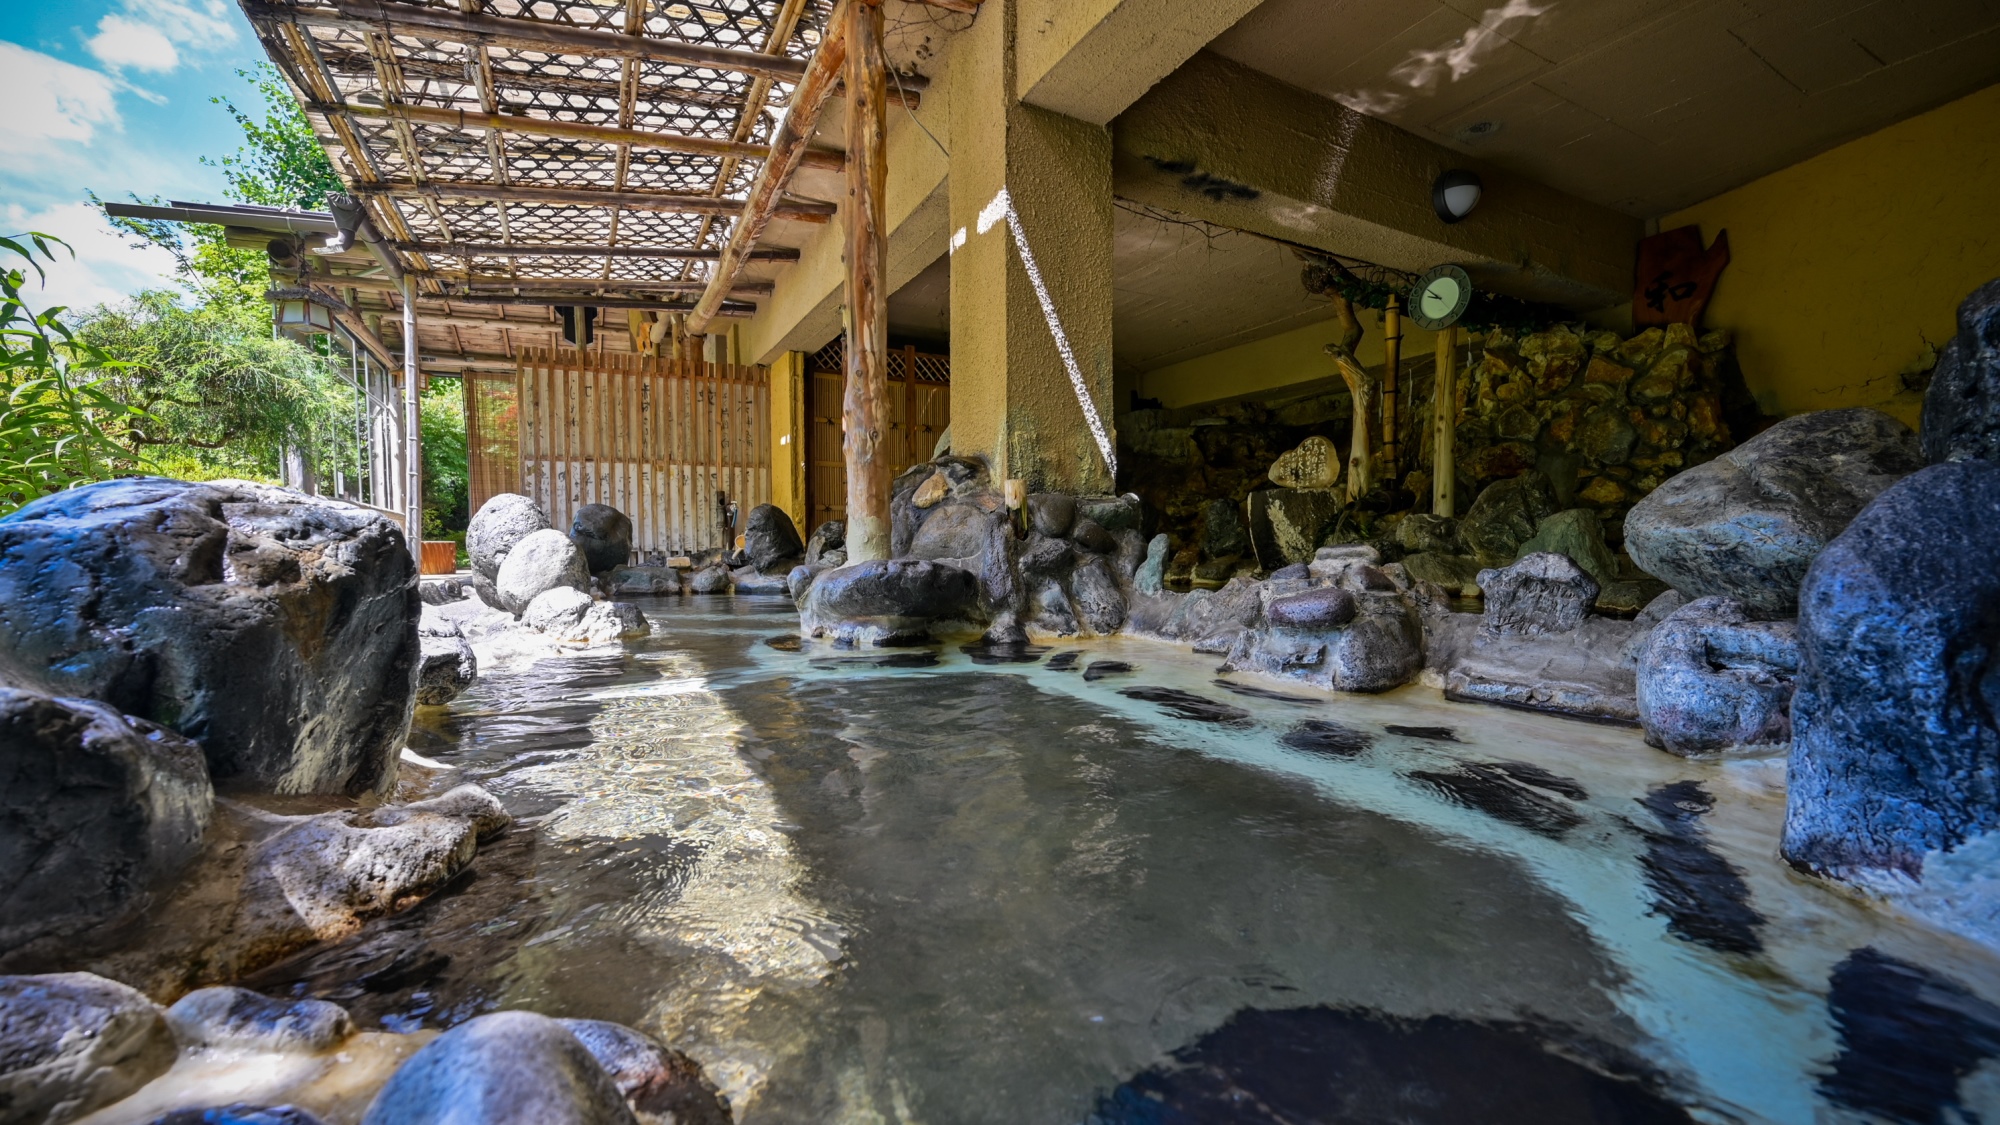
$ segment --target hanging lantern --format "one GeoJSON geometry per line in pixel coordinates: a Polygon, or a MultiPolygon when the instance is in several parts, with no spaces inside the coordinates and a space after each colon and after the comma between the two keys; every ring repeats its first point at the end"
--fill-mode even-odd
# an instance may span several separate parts
{"type": "Polygon", "coordinates": [[[276,329],[283,335],[303,341],[315,336],[332,333],[333,327],[331,312],[323,306],[308,300],[296,298],[285,298],[275,303],[274,312],[276,329]]]}

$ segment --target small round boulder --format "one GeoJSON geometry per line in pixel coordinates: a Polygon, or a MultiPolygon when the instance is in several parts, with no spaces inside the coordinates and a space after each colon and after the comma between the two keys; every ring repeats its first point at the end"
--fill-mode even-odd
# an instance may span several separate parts
{"type": "Polygon", "coordinates": [[[220,986],[196,990],[184,996],[165,1012],[168,1021],[183,1046],[202,1048],[231,1048],[264,1052],[313,1054],[331,1050],[355,1034],[356,1029],[347,1012],[335,1003],[314,999],[280,1000],[237,987],[220,986]]]}
{"type": "Polygon", "coordinates": [[[1295,629],[1321,629],[1337,627],[1351,622],[1358,611],[1354,595],[1336,586],[1324,586],[1272,599],[1265,609],[1266,618],[1274,626],[1295,629]]]}
{"type": "Polygon", "coordinates": [[[519,615],[539,595],[560,586],[587,592],[590,578],[583,553],[568,537],[557,531],[549,529],[535,532],[521,540],[508,555],[500,570],[495,586],[504,610],[519,615]]]}
{"type": "Polygon", "coordinates": [[[129,1095],[172,1067],[177,1054],[176,1040],[161,1010],[134,988],[86,972],[0,977],[0,1106],[7,1122],[39,1125],[69,1122],[129,1095]]]}
{"type": "Polygon", "coordinates": [[[632,522],[628,516],[611,506],[593,503],[584,505],[577,510],[570,531],[570,538],[582,552],[591,575],[603,574],[625,563],[631,555],[632,522]]]}
{"type": "Polygon", "coordinates": [[[610,1075],[575,1036],[555,1020],[526,1011],[504,1011],[470,1019],[433,1040],[402,1065],[378,1093],[363,1120],[366,1125],[634,1125],[637,1121],[610,1075]]]}
{"type": "Polygon", "coordinates": [[[502,564],[515,545],[532,533],[553,528],[549,517],[536,503],[524,496],[511,493],[501,493],[490,498],[469,521],[466,537],[466,544],[474,571],[490,581],[496,580],[502,564]]]}

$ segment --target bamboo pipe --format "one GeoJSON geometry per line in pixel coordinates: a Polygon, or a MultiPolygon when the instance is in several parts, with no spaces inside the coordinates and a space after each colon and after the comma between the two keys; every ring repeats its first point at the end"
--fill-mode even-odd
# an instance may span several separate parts
{"type": "Polygon", "coordinates": [[[1436,515],[1450,517],[1455,515],[1455,468],[1454,445],[1456,421],[1456,327],[1449,327],[1438,331],[1436,338],[1433,417],[1434,437],[1433,510],[1436,515]]]}
{"type": "Polygon", "coordinates": [[[1382,475],[1392,488],[1400,478],[1398,466],[1398,398],[1400,347],[1402,336],[1402,321],[1399,299],[1393,294],[1388,297],[1384,318],[1384,352],[1385,358],[1382,396],[1382,475]]]}

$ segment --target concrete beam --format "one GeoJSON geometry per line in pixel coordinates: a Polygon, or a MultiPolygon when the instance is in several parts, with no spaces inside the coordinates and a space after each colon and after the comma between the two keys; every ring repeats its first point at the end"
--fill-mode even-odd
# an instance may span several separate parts
{"type": "Polygon", "coordinates": [[[1642,233],[1640,221],[1485,164],[1206,51],[1147,92],[1114,123],[1114,183],[1119,195],[1205,220],[1407,270],[1422,270],[1446,262],[1459,264],[1490,290],[1586,310],[1630,301],[1635,243],[1642,233]],[[1437,175],[1450,168],[1472,168],[1485,182],[1484,198],[1471,216],[1457,224],[1444,224],[1431,209],[1431,186],[1437,175]]]}
{"type": "Polygon", "coordinates": [[[1148,91],[1256,7],[1262,0],[1018,0],[1016,17],[1016,92],[1021,101],[1091,124],[1107,125],[1148,91]]]}

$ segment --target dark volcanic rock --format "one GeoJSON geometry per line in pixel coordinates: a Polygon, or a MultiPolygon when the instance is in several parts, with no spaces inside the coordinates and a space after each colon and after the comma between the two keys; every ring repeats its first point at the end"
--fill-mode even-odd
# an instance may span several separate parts
{"type": "Polygon", "coordinates": [[[1249,543],[1237,514],[1236,507],[1225,499],[1215,499],[1203,507],[1203,526],[1201,542],[1202,556],[1206,559],[1216,559],[1244,555],[1249,549],[1249,543]]]}
{"type": "Polygon", "coordinates": [[[45,936],[74,933],[136,913],[198,854],[212,813],[213,795],[200,747],[172,732],[88,700],[54,698],[0,686],[0,873],[0,953],[45,936]]]}
{"type": "Polygon", "coordinates": [[[1110,561],[1101,556],[1090,558],[1076,569],[1071,579],[1071,595],[1076,614],[1091,631],[1099,635],[1109,635],[1117,631],[1124,623],[1126,616],[1125,598],[1112,571],[1110,561]]]}
{"type": "Polygon", "coordinates": [[[1497,635],[1530,636],[1569,632],[1582,623],[1596,601],[1600,589],[1595,579],[1568,556],[1551,552],[1531,553],[1508,567],[1481,571],[1477,579],[1485,595],[1483,627],[1497,635]]]}
{"type": "Polygon", "coordinates": [[[0,520],[0,678],[50,694],[101,699],[118,710],[171,727],[202,745],[212,777],[220,787],[291,793],[364,793],[388,788],[412,711],[419,655],[417,573],[407,542],[396,525],[372,511],[257,484],[140,478],[105,482],[45,497],[0,520]]]}
{"type": "Polygon", "coordinates": [[[1143,534],[1145,519],[1143,506],[1138,496],[1128,493],[1117,496],[1087,496],[1078,499],[1077,509],[1079,518],[1089,519],[1109,532],[1116,533],[1127,530],[1143,534]]]}
{"type": "Polygon", "coordinates": [[[1209,699],[1182,690],[1162,687],[1135,687],[1120,690],[1120,695],[1158,705],[1178,717],[1190,720],[1236,726],[1248,725],[1250,717],[1248,711],[1209,699]]]}
{"type": "Polygon", "coordinates": [[[1961,1082],[2000,1052],[2000,1008],[1976,995],[1964,985],[1936,971],[1864,947],[1854,951],[1832,971],[1826,1002],[1842,1048],[1818,1083],[1821,1094],[1836,1104],[1880,1120],[1904,1123],[1937,1123],[1975,1120],[1961,1103],[1961,1082]]]}
{"type": "Polygon", "coordinates": [[[936,626],[972,620],[977,614],[978,583],[971,572],[949,564],[915,559],[864,561],[824,572],[808,588],[800,605],[802,626],[806,634],[879,645],[902,637],[928,635],[936,626]]]}
{"type": "Polygon", "coordinates": [[[1085,669],[1082,677],[1085,682],[1093,682],[1114,675],[1127,674],[1133,671],[1133,667],[1128,663],[1120,661],[1102,660],[1092,662],[1085,669]]]}
{"type": "Polygon", "coordinates": [[[568,537],[582,552],[591,575],[603,574],[626,563],[631,555],[632,520],[611,505],[592,503],[577,508],[568,537]]]}
{"type": "Polygon", "coordinates": [[[1041,535],[1058,539],[1068,536],[1077,519],[1077,505],[1074,496],[1062,493],[1034,493],[1027,498],[1028,516],[1033,529],[1041,535]]]}
{"type": "Polygon", "coordinates": [[[218,1107],[177,1109],[155,1119],[147,1125],[323,1125],[322,1120],[314,1114],[293,1105],[266,1106],[247,1103],[233,1103],[218,1107]]]}
{"type": "Polygon", "coordinates": [[[805,548],[805,561],[807,565],[819,563],[828,552],[841,551],[844,559],[845,537],[845,525],[843,521],[825,521],[815,529],[805,548]]]}
{"type": "Polygon", "coordinates": [[[1783,854],[1797,866],[1837,876],[1892,870],[1920,878],[1927,853],[1949,850],[2000,825],[1995,773],[2000,753],[2000,549],[2000,464],[1970,461],[1933,465],[1893,485],[1856,517],[1813,563],[1802,588],[1799,620],[1800,670],[1792,710],[1793,730],[1783,854]]]}
{"type": "Polygon", "coordinates": [[[1486,567],[1503,566],[1515,559],[1522,544],[1533,537],[1540,522],[1557,511],[1556,499],[1547,477],[1539,472],[1530,472],[1491,484],[1480,493],[1459,524],[1459,536],[1466,548],[1486,567]]]}
{"type": "Polygon", "coordinates": [[[1317,549],[1339,517],[1344,505],[1344,494],[1331,489],[1279,489],[1259,489],[1250,493],[1245,502],[1251,546],[1260,565],[1268,569],[1312,561],[1317,549]]]}
{"type": "Polygon", "coordinates": [[[1979,287],[1965,299],[1958,310],[1958,332],[1942,349],[1924,400],[1921,427],[1923,456],[1931,463],[1962,460],[2000,461],[2000,278],[1979,287]]]}
{"type": "Polygon", "coordinates": [[[1108,532],[1093,521],[1086,519],[1077,520],[1071,532],[1071,540],[1082,549],[1096,554],[1107,555],[1115,551],[1118,546],[1117,540],[1108,532]]]}
{"type": "Polygon", "coordinates": [[[1358,610],[1354,595],[1334,585],[1310,589],[1274,598],[1265,607],[1265,615],[1272,625],[1289,628],[1329,628],[1347,624],[1353,620],[1358,610]]]}
{"type": "Polygon", "coordinates": [[[1583,821],[1583,817],[1567,805],[1544,796],[1519,781],[1506,770],[1489,763],[1463,762],[1449,769],[1411,771],[1407,776],[1436,790],[1455,803],[1484,813],[1498,820],[1559,840],[1583,821]]]}
{"type": "Polygon", "coordinates": [[[467,528],[466,545],[474,571],[490,582],[496,579],[502,563],[515,544],[533,532],[550,529],[553,525],[546,513],[532,501],[518,494],[502,493],[491,497],[472,517],[467,528]]]}
{"type": "Polygon", "coordinates": [[[732,588],[731,573],[727,566],[718,562],[695,570],[690,574],[687,589],[692,594],[709,595],[729,593],[732,588]]]}
{"type": "Polygon", "coordinates": [[[784,572],[801,561],[806,549],[790,516],[775,505],[761,504],[751,510],[746,520],[745,549],[750,565],[761,573],[784,572]]]}
{"type": "Polygon", "coordinates": [[[633,1110],[670,1118],[674,1125],[728,1125],[733,1119],[728,1105],[697,1063],[682,1052],[667,1047],[639,1032],[619,1024],[587,1019],[564,1019],[557,1021],[575,1037],[603,1067],[633,1110]]]}
{"type": "Polygon", "coordinates": [[[356,1033],[348,1013],[336,1004],[316,999],[280,1000],[241,988],[220,986],[196,990],[179,999],[165,1014],[182,1046],[201,1048],[226,1048],[281,1053],[318,1053],[332,1049],[356,1033]]]}
{"type": "Polygon", "coordinates": [[[443,706],[461,694],[476,679],[477,665],[475,654],[457,626],[449,622],[424,621],[420,626],[421,660],[419,669],[416,701],[421,706],[443,706]]]}
{"type": "Polygon", "coordinates": [[[125,985],[85,972],[0,977],[0,1109],[9,1125],[62,1125],[129,1095],[171,1067],[177,1055],[176,1041],[161,1011],[146,996],[125,985]]]}
{"type": "Polygon", "coordinates": [[[553,1019],[523,1011],[505,1011],[473,1018],[449,1030],[416,1053],[395,1072],[370,1105],[363,1125],[636,1125],[636,1120],[610,1075],[573,1033],[553,1019]]]}
{"type": "Polygon", "coordinates": [[[1787,742],[1791,734],[1790,707],[1799,660],[1795,623],[1788,621],[1752,621],[1739,603],[1724,597],[1705,597],[1682,606],[1654,628],[1638,659],[1635,696],[1648,743],[1681,755],[1711,754],[1737,746],[1787,742]]]}
{"type": "Polygon", "coordinates": [[[1535,535],[1520,547],[1518,558],[1543,551],[1565,555],[1592,576],[1602,588],[1618,580],[1618,560],[1604,540],[1600,521],[1596,513],[1587,509],[1569,509],[1550,516],[1539,522],[1535,535]]]}
{"type": "Polygon", "coordinates": [[[1372,746],[1373,738],[1366,733],[1333,721],[1325,720],[1307,720],[1281,737],[1280,741],[1286,746],[1314,753],[1344,758],[1358,756],[1372,746]]]}
{"type": "Polygon", "coordinates": [[[1756,614],[1775,617],[1796,612],[1800,582],[1816,555],[1865,506],[1893,482],[1924,464],[1916,437],[1902,423],[1873,409],[1856,408],[1816,412],[1786,419],[1731,451],[1672,477],[1632,508],[1625,521],[1625,546],[1637,565],[1692,598],[1713,595],[1733,596],[1756,614]]]}
{"type": "Polygon", "coordinates": [[[1679,938],[1723,952],[1750,955],[1763,949],[1758,931],[1766,919],[1749,904],[1750,893],[1741,870],[1709,846],[1699,820],[1713,808],[1713,801],[1698,781],[1681,781],[1655,788],[1639,801],[1655,816],[1662,831],[1641,830],[1649,848],[1641,860],[1647,886],[1653,893],[1654,910],[1668,918],[1668,930],[1679,938]]]}

